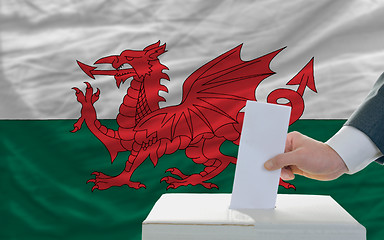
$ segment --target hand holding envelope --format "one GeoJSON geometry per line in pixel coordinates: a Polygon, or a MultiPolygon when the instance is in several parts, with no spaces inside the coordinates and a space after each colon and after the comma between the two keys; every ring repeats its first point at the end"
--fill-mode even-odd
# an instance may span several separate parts
{"type": "Polygon", "coordinates": [[[296,194],[277,194],[280,174],[280,169],[270,172],[264,168],[264,162],[284,151],[290,114],[290,108],[285,106],[251,102],[247,102],[241,138],[232,194],[177,194],[173,193],[165,194],[158,200],[143,224],[143,240],[162,239],[221,239],[259,239],[263,240],[280,239],[292,240],[301,239],[359,240],[366,240],[366,229],[360,224],[329,196],[304,195],[296,194]]]}

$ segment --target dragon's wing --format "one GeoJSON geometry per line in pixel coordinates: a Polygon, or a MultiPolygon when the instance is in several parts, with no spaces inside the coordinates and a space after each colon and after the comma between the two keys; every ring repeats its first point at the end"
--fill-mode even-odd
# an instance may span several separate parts
{"type": "Polygon", "coordinates": [[[163,108],[151,113],[141,120],[134,130],[139,131],[146,130],[146,136],[156,133],[158,139],[167,138],[171,140],[178,136],[185,136],[192,139],[201,134],[212,133],[224,125],[237,123],[236,119],[239,112],[245,105],[247,100],[255,100],[255,91],[260,82],[275,73],[268,67],[271,61],[282,49],[275,51],[251,61],[243,61],[240,57],[240,52],[242,45],[241,45],[225,53],[202,66],[188,77],[183,86],[183,97],[180,105],[163,108]]]}

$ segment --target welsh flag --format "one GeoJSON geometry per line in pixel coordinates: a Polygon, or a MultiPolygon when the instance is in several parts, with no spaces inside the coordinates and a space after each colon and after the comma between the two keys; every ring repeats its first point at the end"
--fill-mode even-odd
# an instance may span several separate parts
{"type": "MultiPolygon", "coordinates": [[[[231,193],[245,101],[252,100],[292,106],[290,131],[298,131],[320,141],[326,141],[339,130],[345,121],[364,99],[376,80],[384,70],[383,24],[384,4],[379,1],[232,1],[228,0],[212,1],[149,1],[42,1],[5,0],[0,2],[0,170],[0,210],[1,214],[0,239],[141,239],[141,224],[159,197],[165,193],[194,192],[194,193],[231,193]]],[[[345,175],[334,181],[323,182],[297,177],[288,183],[280,182],[279,193],[330,195],[367,229],[367,239],[383,239],[383,167],[373,163],[355,175],[345,175]]]]}

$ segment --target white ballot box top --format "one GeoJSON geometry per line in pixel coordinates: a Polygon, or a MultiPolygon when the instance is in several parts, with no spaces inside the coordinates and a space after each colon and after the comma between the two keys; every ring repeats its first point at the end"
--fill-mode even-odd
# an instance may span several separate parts
{"type": "Polygon", "coordinates": [[[275,209],[262,210],[258,209],[247,209],[237,210],[229,209],[232,194],[164,194],[156,203],[143,223],[143,240],[162,239],[172,240],[177,239],[221,239],[275,239],[294,240],[301,239],[312,240],[316,239],[359,240],[366,239],[365,228],[360,224],[346,211],[329,196],[285,194],[278,194],[275,209]]]}

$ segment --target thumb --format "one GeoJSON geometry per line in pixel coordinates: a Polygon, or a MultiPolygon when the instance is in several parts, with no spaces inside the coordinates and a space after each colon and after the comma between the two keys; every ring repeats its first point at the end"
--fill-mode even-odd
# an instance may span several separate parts
{"type": "Polygon", "coordinates": [[[296,157],[295,151],[291,151],[286,153],[280,154],[270,159],[264,163],[264,167],[268,170],[270,171],[280,169],[284,167],[292,165],[296,165],[297,159],[297,155],[296,157]]]}

